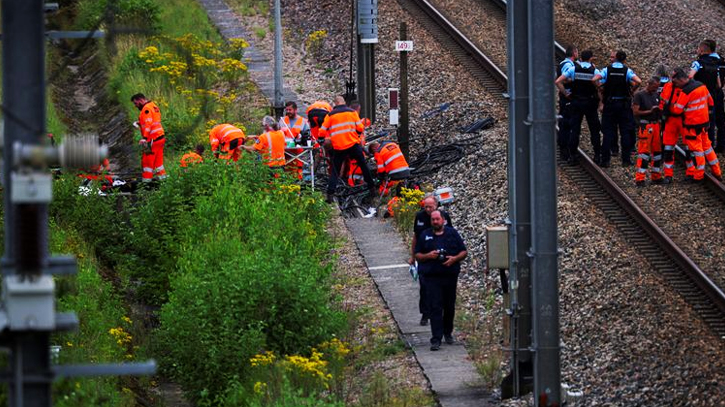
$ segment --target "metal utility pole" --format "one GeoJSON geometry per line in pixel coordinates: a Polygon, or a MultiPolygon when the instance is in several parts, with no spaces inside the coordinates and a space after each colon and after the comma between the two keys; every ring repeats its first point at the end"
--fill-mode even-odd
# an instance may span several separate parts
{"type": "Polygon", "coordinates": [[[502,398],[518,397],[531,391],[533,366],[530,349],[531,343],[531,260],[528,253],[531,247],[531,171],[530,154],[531,148],[528,122],[529,112],[529,85],[528,0],[509,0],[507,11],[509,120],[508,173],[509,219],[511,223],[509,239],[509,269],[510,305],[508,312],[511,318],[510,331],[511,356],[510,373],[502,382],[502,398]]]}
{"type": "Polygon", "coordinates": [[[377,26],[378,6],[378,0],[358,0],[357,12],[358,32],[357,74],[358,80],[358,95],[361,106],[361,116],[369,118],[371,122],[375,122],[376,105],[375,70],[375,46],[378,42],[378,30],[377,26]]]}
{"type": "MultiPolygon", "coordinates": [[[[409,134],[408,85],[408,52],[403,50],[400,54],[400,101],[399,105],[400,111],[399,124],[397,136],[401,150],[406,160],[410,161],[409,148],[409,134]]],[[[407,41],[407,24],[401,21],[399,31],[400,41],[407,41]]]]}
{"type": "Polygon", "coordinates": [[[3,343],[11,349],[11,362],[16,367],[14,384],[9,387],[10,401],[16,405],[45,407],[51,405],[51,379],[44,375],[50,370],[49,344],[50,332],[55,325],[54,316],[54,307],[48,308],[48,295],[53,293],[54,285],[52,276],[43,276],[43,271],[48,265],[48,233],[47,229],[48,203],[30,203],[14,204],[13,199],[13,143],[40,144],[40,135],[45,133],[45,57],[44,8],[43,1],[2,0],[3,104],[4,113],[3,174],[5,221],[5,242],[3,290],[3,298],[11,296],[14,288],[19,292],[25,285],[39,297],[44,297],[44,306],[37,312],[45,314],[37,327],[29,322],[15,327],[17,331],[11,337],[3,337],[3,343]],[[31,384],[17,379],[30,374],[38,375],[39,379],[31,384]]]}
{"type": "Polygon", "coordinates": [[[282,63],[282,36],[281,13],[281,0],[274,0],[274,7],[275,29],[274,54],[274,109],[276,117],[282,117],[284,108],[283,91],[282,63]]]}
{"type": "Polygon", "coordinates": [[[528,0],[529,10],[529,71],[530,97],[529,104],[531,131],[530,151],[531,155],[532,233],[532,265],[533,287],[532,293],[534,369],[534,397],[536,406],[560,405],[561,376],[560,361],[558,266],[557,199],[555,129],[556,121],[554,91],[552,84],[552,70],[541,67],[554,67],[554,23],[553,0],[528,0]]]}
{"type": "Polygon", "coordinates": [[[67,257],[48,257],[48,207],[52,193],[52,179],[47,166],[59,164],[65,167],[84,168],[97,164],[106,156],[107,148],[98,146],[97,139],[67,141],[60,147],[44,146],[46,114],[44,5],[42,0],[2,0],[2,100],[4,125],[3,136],[3,168],[5,251],[2,261],[2,301],[0,311],[0,345],[8,354],[8,369],[0,369],[0,382],[9,383],[8,404],[13,407],[48,407],[52,405],[51,386],[55,377],[66,376],[141,373],[153,373],[156,363],[97,366],[52,366],[50,355],[50,336],[52,332],[76,329],[78,322],[73,313],[56,313],[53,274],[73,274],[76,270],[75,258],[67,257]]]}

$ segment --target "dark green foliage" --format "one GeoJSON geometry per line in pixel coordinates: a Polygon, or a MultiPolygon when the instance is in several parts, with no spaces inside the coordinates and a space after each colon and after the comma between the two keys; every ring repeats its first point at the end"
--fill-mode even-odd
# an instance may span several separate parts
{"type": "Polygon", "coordinates": [[[160,28],[160,16],[161,10],[159,4],[153,0],[94,0],[92,1],[80,1],[76,3],[76,25],[82,29],[89,29],[98,28],[100,21],[104,22],[100,27],[107,27],[111,24],[124,27],[142,32],[148,35],[157,32],[160,28]]]}

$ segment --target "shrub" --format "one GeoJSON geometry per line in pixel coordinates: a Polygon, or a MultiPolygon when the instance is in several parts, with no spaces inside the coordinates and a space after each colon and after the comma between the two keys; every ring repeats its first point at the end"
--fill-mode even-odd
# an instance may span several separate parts
{"type": "Polygon", "coordinates": [[[114,24],[138,29],[150,33],[157,32],[160,28],[160,7],[154,0],[114,0],[109,2],[108,0],[82,0],[77,3],[76,8],[77,17],[76,24],[79,28],[86,29],[91,29],[97,27],[101,21],[114,24]]]}
{"type": "MultiPolygon", "coordinates": [[[[255,162],[242,160],[240,165],[200,165],[178,179],[189,185],[203,185],[207,194],[191,194],[182,211],[160,203],[164,211],[184,214],[175,226],[184,225],[174,238],[167,239],[172,247],[168,251],[175,260],[176,269],[171,275],[169,300],[160,313],[161,327],[158,337],[166,367],[184,387],[192,399],[198,400],[202,395],[219,396],[233,377],[245,377],[248,372],[247,359],[265,348],[282,354],[297,354],[307,350],[311,344],[319,343],[344,327],[345,316],[330,308],[331,295],[328,288],[329,266],[323,265],[329,246],[323,230],[327,212],[319,196],[301,192],[299,187],[281,182],[268,183],[267,171],[255,162]]],[[[171,181],[156,192],[162,195],[164,189],[173,186],[171,181]]]]}

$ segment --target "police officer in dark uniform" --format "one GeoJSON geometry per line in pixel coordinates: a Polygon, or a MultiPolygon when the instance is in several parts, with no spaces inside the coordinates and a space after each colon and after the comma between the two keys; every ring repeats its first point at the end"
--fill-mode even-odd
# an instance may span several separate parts
{"type": "Polygon", "coordinates": [[[594,153],[594,160],[596,164],[601,164],[601,143],[600,132],[601,126],[598,114],[599,97],[597,88],[592,80],[599,72],[591,62],[593,55],[592,50],[586,50],[581,53],[581,60],[575,63],[574,67],[563,72],[556,81],[556,85],[560,92],[567,94],[567,98],[571,101],[570,110],[570,137],[568,143],[569,157],[569,164],[576,164],[576,152],[579,146],[582,121],[586,117],[590,132],[590,138],[594,153]],[[565,89],[565,84],[570,84],[569,92],[565,89]]]}
{"type": "MultiPolygon", "coordinates": [[[[558,114],[561,118],[558,123],[559,127],[557,137],[557,143],[559,147],[562,159],[568,161],[570,157],[568,145],[571,133],[570,118],[570,113],[571,101],[566,94],[570,92],[571,84],[564,84],[565,92],[559,92],[559,112],[558,114]]],[[[566,47],[566,58],[559,63],[557,67],[557,78],[561,76],[563,72],[574,67],[574,62],[578,56],[578,49],[573,45],[566,47]]]]}
{"type": "Polygon", "coordinates": [[[601,83],[600,90],[603,104],[602,123],[603,142],[601,152],[601,167],[609,167],[611,156],[611,146],[617,142],[617,129],[621,137],[621,147],[622,166],[628,166],[633,165],[630,155],[634,146],[634,119],[631,104],[632,91],[641,84],[641,79],[629,68],[624,63],[626,59],[626,53],[620,50],[616,52],[614,62],[593,77],[593,81],[601,83]]]}
{"type": "Polygon", "coordinates": [[[708,136],[710,140],[715,146],[715,152],[723,152],[725,147],[725,104],[723,98],[723,79],[722,74],[725,73],[725,63],[715,51],[717,43],[713,40],[704,40],[698,46],[698,59],[692,63],[689,77],[702,83],[706,86],[714,101],[714,105],[713,109],[710,113],[710,126],[708,130],[708,136]]]}

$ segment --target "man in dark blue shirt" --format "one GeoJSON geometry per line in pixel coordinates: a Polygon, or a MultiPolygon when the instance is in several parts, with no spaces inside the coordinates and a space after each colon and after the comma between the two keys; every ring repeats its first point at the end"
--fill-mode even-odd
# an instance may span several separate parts
{"type": "MultiPolygon", "coordinates": [[[[411,256],[409,260],[410,265],[414,265],[415,255],[415,249],[418,238],[424,230],[431,228],[431,213],[438,208],[438,199],[434,196],[428,196],[423,199],[423,209],[416,213],[414,221],[411,251],[411,256]]],[[[425,292],[424,278],[419,276],[420,293],[419,300],[419,311],[421,315],[420,325],[424,326],[428,324],[429,316],[425,292]]],[[[453,224],[447,212],[440,210],[444,218],[446,226],[453,227],[453,224]]]]}
{"type": "Polygon", "coordinates": [[[464,243],[458,232],[453,228],[445,225],[445,220],[440,211],[436,210],[431,213],[431,228],[423,231],[416,242],[415,257],[419,264],[419,273],[425,280],[425,287],[432,332],[431,345],[431,351],[439,350],[443,337],[447,344],[453,344],[454,340],[452,335],[455,310],[457,280],[460,272],[460,263],[468,254],[464,243]]]}

